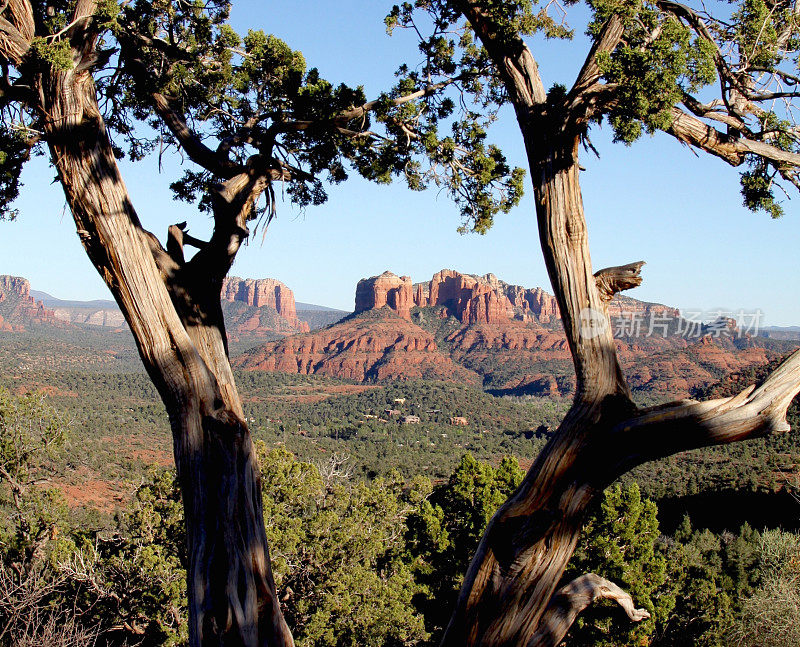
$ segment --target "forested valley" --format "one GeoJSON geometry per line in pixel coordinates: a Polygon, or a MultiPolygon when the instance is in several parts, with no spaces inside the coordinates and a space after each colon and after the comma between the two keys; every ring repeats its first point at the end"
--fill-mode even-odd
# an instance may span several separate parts
{"type": "MultiPolygon", "coordinates": [[[[256,441],[263,481],[263,501],[278,591],[299,646],[434,645],[441,636],[469,560],[490,517],[515,488],[568,406],[568,399],[490,395],[477,387],[432,381],[395,381],[365,385],[331,378],[248,371],[236,375],[256,441]]],[[[171,459],[169,425],[152,385],[120,342],[91,327],[83,343],[106,339],[108,361],[97,367],[96,354],[64,353],[58,345],[76,343],[67,333],[4,335],[0,389],[0,484],[1,504],[0,643],[11,645],[183,645],[187,637],[183,514],[171,459]],[[28,360],[34,369],[19,370],[20,348],[35,349],[28,360]]],[[[764,439],[679,454],[638,468],[607,490],[594,509],[565,578],[591,571],[620,584],[652,617],[634,625],[616,605],[599,603],[581,615],[565,640],[565,645],[791,645],[796,640],[800,546],[800,484],[796,479],[800,445],[794,432],[764,439]]],[[[744,383],[759,382],[773,367],[764,365],[696,391],[699,399],[727,395],[744,383]]],[[[790,424],[797,429],[798,405],[790,410],[790,424]]]]}

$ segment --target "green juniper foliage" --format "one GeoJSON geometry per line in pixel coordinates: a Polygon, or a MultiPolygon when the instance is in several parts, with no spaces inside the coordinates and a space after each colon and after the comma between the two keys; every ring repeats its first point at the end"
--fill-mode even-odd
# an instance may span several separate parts
{"type": "MultiPolygon", "coordinates": [[[[118,156],[135,160],[181,146],[198,165],[190,167],[171,185],[176,198],[196,203],[210,212],[217,185],[243,167],[263,171],[283,169],[285,194],[298,206],[321,205],[327,198],[327,185],[343,182],[353,171],[380,184],[400,177],[415,191],[433,184],[451,194],[475,229],[484,232],[496,212],[507,212],[522,197],[522,170],[511,168],[499,148],[488,141],[486,127],[491,120],[439,92],[456,88],[458,83],[477,84],[478,69],[488,65],[476,47],[470,46],[476,71],[433,88],[425,75],[409,74],[381,94],[367,98],[362,87],[351,87],[322,78],[318,70],[308,65],[303,55],[275,35],[255,30],[240,35],[228,24],[230,2],[102,1],[89,27],[99,38],[93,72],[103,114],[118,156]],[[165,109],[187,126],[194,144],[181,143],[163,122],[165,109]],[[439,134],[439,123],[451,133],[439,134]]],[[[75,65],[70,49],[71,1],[37,5],[37,37],[15,81],[24,84],[36,69],[70,70],[75,65]]],[[[37,138],[29,138],[21,152],[10,146],[0,165],[6,188],[0,195],[0,205],[7,210],[15,197],[20,166],[30,152],[45,153],[37,138]]],[[[3,122],[7,131],[41,132],[42,116],[20,104],[4,101],[3,122]]],[[[447,44],[440,39],[429,52],[433,66],[447,57],[447,44]]],[[[269,186],[265,192],[268,217],[274,216],[275,192],[269,186]]]]}
{"type": "Polygon", "coordinates": [[[657,625],[665,623],[675,603],[674,592],[667,583],[667,561],[665,552],[659,544],[660,535],[655,502],[641,497],[639,486],[635,483],[623,489],[619,484],[606,491],[597,509],[584,527],[583,540],[574,554],[565,574],[566,582],[585,573],[593,572],[614,582],[630,594],[638,608],[644,608],[650,612],[651,618],[634,624],[611,602],[594,604],[581,614],[570,632],[569,644],[599,647],[623,644],[630,645],[647,644],[657,625]]]}
{"type": "MultiPolygon", "coordinates": [[[[599,98],[591,120],[611,123],[617,141],[631,144],[647,132],[668,131],[686,144],[686,134],[673,129],[674,121],[681,114],[716,132],[717,148],[696,141],[691,144],[719,156],[735,166],[746,165],[741,175],[744,206],[778,217],[784,212],[776,191],[782,193],[781,181],[800,187],[800,178],[797,172],[800,135],[795,113],[800,77],[798,66],[800,47],[800,20],[791,0],[735,0],[731,4],[721,2],[680,4],[667,0],[587,0],[590,18],[586,35],[598,40],[611,16],[619,17],[624,28],[622,39],[612,51],[602,50],[595,55],[602,73],[603,98],[599,98]],[[725,153],[724,146],[736,139],[747,143],[725,153]]],[[[535,57],[538,49],[548,45],[532,37],[571,38],[573,33],[568,24],[570,1],[554,16],[553,4],[533,1],[486,0],[481,2],[434,0],[418,0],[395,6],[385,20],[390,31],[399,27],[416,30],[420,35],[421,64],[416,68],[402,67],[399,73],[413,84],[419,76],[440,80],[469,77],[459,88],[481,107],[484,121],[496,116],[496,107],[509,99],[496,71],[486,63],[489,54],[477,42],[461,12],[473,7],[480,12],[498,50],[513,56],[527,43],[535,57]]],[[[570,98],[555,85],[548,96],[554,106],[570,98]]],[[[582,55],[576,54],[575,74],[582,55]]],[[[489,223],[475,223],[478,229],[489,223]]]]}

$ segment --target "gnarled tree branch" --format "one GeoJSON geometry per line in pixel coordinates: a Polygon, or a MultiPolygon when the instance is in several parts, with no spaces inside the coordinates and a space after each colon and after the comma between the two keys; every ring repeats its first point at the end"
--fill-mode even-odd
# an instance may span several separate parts
{"type": "Polygon", "coordinates": [[[634,465],[682,451],[712,445],[725,444],[791,430],[786,419],[787,409],[800,390],[800,351],[796,351],[779,366],[758,388],[751,386],[732,397],[701,402],[682,401],[639,411],[636,415],[618,424],[610,431],[611,449],[619,458],[613,462],[614,472],[608,476],[612,479],[634,465]]]}
{"type": "Polygon", "coordinates": [[[613,296],[621,291],[631,289],[640,286],[642,282],[642,278],[640,274],[641,269],[645,262],[640,261],[621,266],[617,266],[605,268],[600,270],[594,274],[597,287],[603,300],[607,302],[611,300],[613,296]]]}
{"type": "Polygon", "coordinates": [[[672,110],[672,123],[666,131],[684,144],[703,150],[722,159],[733,166],[737,166],[743,163],[745,159],[745,152],[739,147],[734,139],[726,134],[721,132],[706,124],[699,119],[688,114],[674,106],[672,110]]]}
{"type": "Polygon", "coordinates": [[[589,573],[578,577],[564,586],[555,593],[540,621],[537,632],[528,643],[531,647],[556,647],[561,642],[579,614],[591,604],[600,599],[610,599],[616,601],[633,622],[639,622],[650,617],[650,613],[644,609],[636,608],[631,596],[616,584],[593,573],[589,573]]]}
{"type": "Polygon", "coordinates": [[[672,108],[673,121],[666,131],[680,141],[688,145],[705,151],[722,159],[733,166],[739,166],[745,161],[747,155],[755,155],[772,164],[784,179],[800,188],[800,179],[796,170],[800,165],[800,154],[784,150],[771,144],[744,136],[734,137],[719,131],[695,117],[684,112],[676,107],[672,108]]]}
{"type": "Polygon", "coordinates": [[[28,54],[36,29],[31,3],[26,0],[10,0],[4,4],[4,10],[0,18],[0,57],[15,66],[19,66],[28,54]]]}

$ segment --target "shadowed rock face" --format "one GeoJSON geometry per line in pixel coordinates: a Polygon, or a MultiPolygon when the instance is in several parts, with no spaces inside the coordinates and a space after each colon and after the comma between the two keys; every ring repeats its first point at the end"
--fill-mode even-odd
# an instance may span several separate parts
{"type": "Polygon", "coordinates": [[[30,283],[24,278],[5,275],[0,275],[0,300],[3,300],[9,296],[16,296],[22,299],[26,299],[30,298],[30,283]]]}
{"type": "MultiPolygon", "coordinates": [[[[253,308],[261,308],[267,306],[274,309],[289,325],[277,332],[285,333],[300,332],[308,332],[309,328],[307,323],[299,320],[297,316],[294,294],[286,285],[275,279],[243,279],[236,277],[227,277],[223,282],[221,297],[223,301],[243,303],[253,308]]],[[[255,318],[250,324],[242,324],[249,330],[258,325],[255,318]]]]}

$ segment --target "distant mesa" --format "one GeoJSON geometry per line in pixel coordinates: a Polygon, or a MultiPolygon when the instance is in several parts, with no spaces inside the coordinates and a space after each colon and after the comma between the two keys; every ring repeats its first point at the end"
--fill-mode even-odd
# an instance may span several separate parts
{"type": "MultiPolygon", "coordinates": [[[[406,319],[411,319],[411,307],[440,307],[464,324],[498,324],[513,321],[531,322],[550,325],[561,320],[556,298],[539,287],[530,288],[509,284],[497,278],[494,274],[478,275],[468,274],[445,268],[434,275],[429,282],[413,284],[408,276],[398,276],[388,271],[380,275],[360,280],[356,288],[355,313],[387,307],[406,319]]],[[[618,297],[609,304],[609,314],[613,317],[632,314],[679,317],[679,310],[658,304],[650,304],[626,297],[618,297]]]]}
{"type": "MultiPolygon", "coordinates": [[[[431,379],[481,384],[489,393],[552,396],[567,395],[574,390],[574,367],[555,298],[540,288],[526,288],[505,283],[492,274],[480,276],[442,269],[427,282],[414,284],[409,277],[386,272],[357,283],[354,315],[324,329],[289,337],[253,348],[234,360],[235,366],[246,369],[322,375],[366,382],[396,379],[431,379]]],[[[767,339],[729,334],[718,338],[685,336],[678,333],[679,310],[618,295],[608,306],[614,327],[622,330],[621,324],[636,319],[659,322],[657,316],[671,322],[663,334],[618,333],[616,340],[620,361],[635,390],[685,398],[693,387],[713,381],[718,373],[739,369],[768,360],[785,349],[767,339]]]]}
{"type": "Polygon", "coordinates": [[[77,301],[63,300],[56,298],[45,292],[30,290],[31,296],[43,303],[45,307],[51,310],[56,318],[66,323],[73,324],[87,324],[117,329],[121,329],[126,327],[125,319],[115,302],[110,300],[77,301]]]}
{"type": "MultiPolygon", "coordinates": [[[[258,279],[244,279],[237,277],[227,277],[223,282],[221,297],[223,301],[243,303],[253,308],[271,307],[283,319],[291,330],[278,329],[274,332],[289,333],[309,332],[310,328],[307,322],[298,320],[295,300],[293,292],[282,282],[272,278],[258,279]]],[[[254,323],[258,321],[258,316],[254,314],[254,323]]]]}

